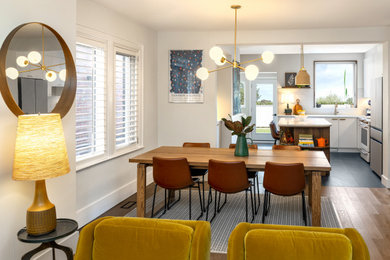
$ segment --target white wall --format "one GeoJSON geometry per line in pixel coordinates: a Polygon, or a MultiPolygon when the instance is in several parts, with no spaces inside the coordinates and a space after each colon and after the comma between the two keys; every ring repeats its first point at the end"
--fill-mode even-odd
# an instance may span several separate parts
{"type": "MultiPolygon", "coordinates": [[[[216,143],[215,123],[220,115],[217,111],[229,111],[229,108],[217,108],[217,106],[225,106],[231,103],[230,97],[224,96],[217,96],[217,78],[216,73],[212,73],[207,81],[203,82],[205,87],[205,103],[196,105],[180,105],[168,103],[169,72],[169,60],[168,53],[170,49],[204,49],[203,65],[210,69],[217,68],[212,63],[207,52],[213,45],[231,45],[233,41],[233,31],[159,31],[158,36],[158,136],[159,145],[180,145],[184,140],[205,141],[216,143]],[[218,104],[215,103],[218,97],[218,104]]],[[[297,44],[301,43],[312,44],[318,43],[322,44],[341,43],[387,43],[390,39],[390,27],[371,27],[369,28],[350,28],[328,29],[248,31],[238,31],[238,45],[251,45],[262,44],[266,45],[279,44],[297,44]]],[[[384,77],[386,91],[384,93],[386,99],[390,99],[390,94],[387,90],[389,86],[387,79],[389,73],[385,72],[384,77]]],[[[389,104],[385,102],[384,110],[386,119],[390,117],[389,104]]],[[[384,173],[390,180],[390,167],[386,165],[384,173]]],[[[384,66],[388,69],[389,57],[385,55],[384,66]]],[[[385,146],[385,155],[390,154],[390,145],[385,146]]],[[[384,136],[388,133],[385,129],[384,136]]],[[[388,123],[387,119],[383,122],[388,123]]]]}
{"type": "Polygon", "coordinates": [[[117,39],[137,44],[143,46],[144,52],[144,57],[143,61],[144,67],[143,83],[144,87],[143,100],[144,107],[143,111],[144,131],[143,138],[144,148],[133,153],[127,154],[82,170],[77,172],[77,218],[80,225],[84,225],[126,198],[136,192],[136,165],[128,162],[129,158],[157,147],[157,80],[156,76],[157,70],[157,63],[156,59],[157,55],[157,33],[152,30],[131,22],[129,18],[121,15],[103,6],[87,0],[77,1],[77,23],[79,28],[90,30],[92,34],[111,39],[117,39]]]}
{"type": "MultiPolygon", "coordinates": [[[[363,96],[363,63],[364,53],[352,53],[350,54],[308,54],[304,55],[304,64],[306,69],[310,76],[311,84],[311,88],[281,89],[285,84],[285,72],[297,72],[300,68],[300,55],[296,54],[285,54],[275,55],[274,61],[270,64],[265,64],[262,62],[255,62],[261,72],[277,72],[278,90],[278,114],[284,114],[284,109],[286,108],[286,104],[281,104],[281,94],[286,93],[292,93],[294,97],[294,100],[298,98],[302,101],[300,103],[307,114],[328,114],[333,113],[333,107],[329,108],[317,108],[313,107],[314,79],[314,61],[341,60],[357,60],[357,73],[358,77],[357,84],[357,96],[359,101],[363,96]]],[[[360,102],[358,108],[339,109],[341,114],[363,114],[365,106],[360,102]]],[[[259,57],[254,55],[241,55],[241,62],[253,59],[259,57]]],[[[290,106],[291,108],[295,105],[295,100],[290,106]]]]}
{"type": "MultiPolygon", "coordinates": [[[[25,218],[26,210],[32,202],[34,193],[34,182],[16,181],[12,181],[12,167],[17,120],[0,97],[0,138],[1,142],[0,149],[0,206],[1,210],[0,219],[1,227],[0,242],[0,259],[20,259],[23,254],[38,245],[23,243],[17,240],[16,234],[18,230],[25,226],[25,218]]],[[[1,24],[0,33],[0,42],[2,42],[11,30],[22,23],[31,22],[42,22],[51,26],[63,37],[72,51],[74,51],[76,18],[76,0],[65,1],[57,0],[37,0],[35,1],[7,1],[7,3],[2,5],[0,12],[0,20],[1,24]]],[[[47,188],[49,198],[56,206],[58,217],[76,218],[76,180],[74,159],[75,157],[74,129],[75,116],[73,107],[63,120],[64,129],[70,163],[71,169],[70,173],[60,177],[47,180],[47,188]]]]}

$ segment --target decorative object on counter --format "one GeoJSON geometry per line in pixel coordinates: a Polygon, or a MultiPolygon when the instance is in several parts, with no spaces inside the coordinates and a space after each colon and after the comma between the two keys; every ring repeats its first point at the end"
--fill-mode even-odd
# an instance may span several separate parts
{"type": "Polygon", "coordinates": [[[297,86],[295,84],[295,80],[297,73],[295,72],[286,72],[285,75],[285,86],[283,87],[288,88],[288,87],[292,88],[297,86]]]}
{"type": "Polygon", "coordinates": [[[19,115],[18,120],[12,178],[15,180],[26,180],[35,181],[35,194],[33,204],[27,209],[26,224],[26,230],[29,235],[37,236],[49,233],[56,228],[56,210],[54,205],[49,201],[46,190],[45,180],[67,174],[70,170],[68,157],[60,114],[35,114],[33,115],[19,115]]]}
{"type": "Polygon", "coordinates": [[[270,64],[274,59],[274,55],[272,52],[268,51],[263,52],[261,56],[258,58],[240,63],[237,60],[237,10],[242,7],[239,5],[232,5],[231,8],[234,9],[235,13],[234,39],[234,57],[232,61],[227,60],[221,48],[217,46],[212,47],[209,52],[210,58],[217,64],[215,65],[221,66],[228,63],[229,65],[212,70],[208,70],[207,68],[203,67],[199,68],[196,73],[197,77],[202,80],[206,80],[211,72],[222,70],[228,68],[238,69],[244,71],[246,77],[249,81],[256,79],[259,71],[258,67],[252,64],[244,68],[240,65],[250,63],[261,60],[266,64],[270,64]]]}
{"type": "Polygon", "coordinates": [[[293,108],[293,114],[295,115],[299,115],[299,111],[302,111],[303,109],[303,108],[300,104],[300,99],[296,99],[296,103],[294,107],[293,108]]]}
{"type": "Polygon", "coordinates": [[[196,70],[201,67],[203,51],[201,50],[170,50],[170,79],[169,102],[174,103],[203,103],[204,99],[204,94],[201,80],[196,77],[196,70]]]}
{"type": "Polygon", "coordinates": [[[322,137],[321,138],[317,138],[316,140],[317,142],[317,146],[320,147],[325,147],[329,144],[327,139],[326,139],[322,137]]]}
{"type": "Polygon", "coordinates": [[[294,99],[293,95],[290,93],[284,93],[283,95],[282,93],[281,102],[283,104],[287,104],[287,106],[285,110],[285,114],[287,115],[291,115],[292,114],[292,110],[289,106],[289,103],[292,103],[294,99]]]}
{"type": "Polygon", "coordinates": [[[295,78],[295,85],[302,87],[310,87],[310,76],[306,70],[304,66],[304,53],[303,44],[301,44],[301,68],[295,78]]]}
{"type": "Polygon", "coordinates": [[[232,135],[237,135],[237,140],[235,150],[235,156],[245,157],[249,155],[247,142],[246,139],[250,139],[253,144],[253,141],[251,138],[247,138],[246,135],[254,130],[255,124],[250,125],[252,118],[251,116],[246,117],[248,118],[241,117],[241,121],[234,121],[233,123],[232,118],[230,114],[229,115],[230,120],[226,119],[227,118],[222,118],[226,127],[231,131],[232,131],[232,135]]]}
{"type": "Polygon", "coordinates": [[[301,147],[314,147],[313,135],[309,134],[299,134],[299,140],[298,145],[301,147]]]}

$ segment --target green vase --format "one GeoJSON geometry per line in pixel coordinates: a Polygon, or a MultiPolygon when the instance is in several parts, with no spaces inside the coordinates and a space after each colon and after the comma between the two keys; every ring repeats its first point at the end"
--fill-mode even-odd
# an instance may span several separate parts
{"type": "Polygon", "coordinates": [[[237,156],[241,157],[245,157],[249,155],[247,142],[246,139],[246,135],[239,135],[237,139],[235,150],[235,151],[234,155],[237,156]]]}

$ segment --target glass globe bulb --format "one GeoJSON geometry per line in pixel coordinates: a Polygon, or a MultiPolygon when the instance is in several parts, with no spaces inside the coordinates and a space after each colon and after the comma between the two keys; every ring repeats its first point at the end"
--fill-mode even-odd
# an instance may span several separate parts
{"type": "Polygon", "coordinates": [[[225,64],[226,62],[226,56],[224,55],[222,55],[222,58],[218,59],[219,60],[214,60],[216,64],[216,65],[221,66],[225,64]],[[223,62],[221,61],[223,57],[224,60],[223,62]]]}
{"type": "Polygon", "coordinates": [[[273,53],[269,51],[264,51],[266,52],[262,53],[262,60],[265,64],[269,64],[273,61],[274,57],[274,54],[273,53]]]}
{"type": "Polygon", "coordinates": [[[220,60],[223,56],[223,51],[220,47],[216,46],[215,46],[211,48],[209,52],[209,55],[212,60],[217,61],[215,60],[220,60]]]}
{"type": "Polygon", "coordinates": [[[56,80],[57,76],[55,72],[49,71],[48,71],[45,76],[45,77],[48,82],[52,82],[56,80]]]}
{"type": "Polygon", "coordinates": [[[209,77],[209,73],[207,69],[208,68],[202,67],[198,69],[196,73],[196,75],[199,79],[204,80],[205,80],[209,77]]]}
{"type": "Polygon", "coordinates": [[[62,69],[59,73],[59,78],[63,81],[67,80],[66,79],[66,69],[62,69]]]}
{"type": "Polygon", "coordinates": [[[245,75],[247,79],[251,81],[257,78],[257,77],[259,70],[257,67],[258,66],[252,65],[248,65],[245,69],[245,75]]]}
{"type": "Polygon", "coordinates": [[[18,70],[16,68],[10,67],[6,69],[6,76],[13,80],[16,80],[14,79],[18,78],[19,74],[18,70]]]}
{"type": "Polygon", "coordinates": [[[36,64],[40,62],[41,60],[41,54],[38,52],[36,51],[32,51],[28,54],[27,58],[28,57],[29,62],[33,63],[31,64],[36,64]]]}
{"type": "Polygon", "coordinates": [[[23,56],[19,56],[16,60],[17,65],[21,67],[25,67],[28,66],[29,62],[30,61],[26,58],[28,57],[23,56]]]}

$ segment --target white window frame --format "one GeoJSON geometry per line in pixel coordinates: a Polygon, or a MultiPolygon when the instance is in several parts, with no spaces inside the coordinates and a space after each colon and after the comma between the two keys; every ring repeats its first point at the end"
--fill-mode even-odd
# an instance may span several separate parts
{"type": "Polygon", "coordinates": [[[76,171],[78,171],[115,158],[144,148],[143,140],[144,118],[143,109],[144,111],[143,100],[144,86],[143,69],[144,47],[142,45],[124,40],[102,32],[78,25],[77,42],[83,43],[95,46],[94,43],[100,43],[100,46],[105,46],[106,72],[106,135],[106,150],[105,154],[88,158],[84,160],[76,161],[76,171]],[[138,105],[138,134],[138,143],[117,149],[115,147],[116,142],[115,137],[115,111],[114,107],[115,103],[115,97],[114,93],[115,89],[115,55],[117,50],[122,53],[126,54],[128,53],[132,55],[137,54],[138,58],[138,89],[137,93],[138,105]]]}

